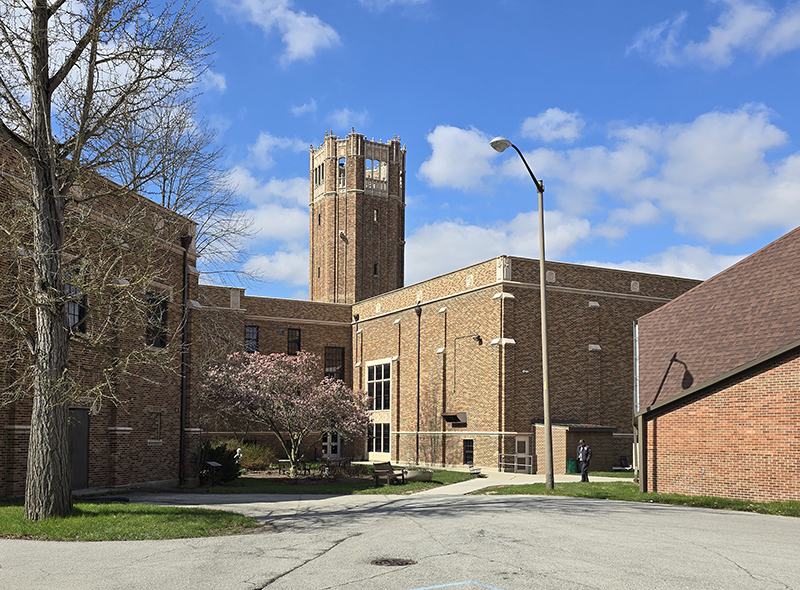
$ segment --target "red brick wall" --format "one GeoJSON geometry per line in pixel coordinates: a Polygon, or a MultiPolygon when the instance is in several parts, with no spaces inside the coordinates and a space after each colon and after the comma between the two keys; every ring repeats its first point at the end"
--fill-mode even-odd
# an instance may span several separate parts
{"type": "Polygon", "coordinates": [[[749,371],[733,383],[718,386],[702,397],[686,403],[648,423],[648,491],[726,497],[760,501],[800,500],[800,424],[800,356],[796,352],[790,356],[749,371]]]}

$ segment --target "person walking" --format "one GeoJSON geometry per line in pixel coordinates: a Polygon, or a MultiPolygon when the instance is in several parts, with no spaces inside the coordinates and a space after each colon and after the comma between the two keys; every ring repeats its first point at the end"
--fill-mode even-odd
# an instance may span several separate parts
{"type": "Polygon", "coordinates": [[[581,482],[588,482],[588,470],[592,452],[591,448],[587,445],[584,439],[581,439],[577,448],[577,458],[581,474],[581,482]]]}

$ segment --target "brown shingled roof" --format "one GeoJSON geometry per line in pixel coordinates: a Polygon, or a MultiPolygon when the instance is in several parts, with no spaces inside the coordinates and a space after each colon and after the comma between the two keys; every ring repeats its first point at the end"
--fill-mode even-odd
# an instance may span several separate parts
{"type": "Polygon", "coordinates": [[[800,227],[787,234],[669,303],[639,319],[639,409],[643,410],[654,403],[661,402],[681,393],[687,387],[700,385],[733,369],[767,354],[800,338],[800,227]]]}

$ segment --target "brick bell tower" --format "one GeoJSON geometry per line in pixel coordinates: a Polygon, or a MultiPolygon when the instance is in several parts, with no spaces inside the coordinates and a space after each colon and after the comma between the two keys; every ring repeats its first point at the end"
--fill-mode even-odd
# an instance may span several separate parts
{"type": "Polygon", "coordinates": [[[395,137],[386,143],[370,141],[353,130],[343,139],[326,132],[323,144],[319,148],[310,147],[310,266],[309,295],[311,301],[352,303],[402,287],[404,283],[405,146],[401,147],[399,138],[395,137]]]}

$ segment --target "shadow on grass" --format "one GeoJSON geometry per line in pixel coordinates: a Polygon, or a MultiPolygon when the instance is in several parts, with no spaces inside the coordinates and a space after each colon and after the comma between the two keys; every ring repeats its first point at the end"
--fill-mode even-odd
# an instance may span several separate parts
{"type": "Polygon", "coordinates": [[[263,478],[243,476],[232,482],[216,485],[212,488],[206,487],[185,490],[192,493],[227,494],[306,494],[333,495],[372,494],[409,494],[475,478],[470,473],[442,470],[433,470],[432,482],[408,482],[404,484],[386,485],[380,482],[377,488],[373,477],[332,479],[316,478],[292,479],[288,477],[276,478],[263,478]]]}
{"type": "Polygon", "coordinates": [[[675,494],[641,493],[636,483],[622,481],[618,482],[557,483],[554,490],[547,490],[544,483],[540,483],[510,486],[497,486],[474,491],[472,495],[542,495],[627,501],[632,502],[666,504],[703,508],[722,509],[783,516],[800,517],[800,502],[761,502],[704,496],[690,496],[675,494]]]}

